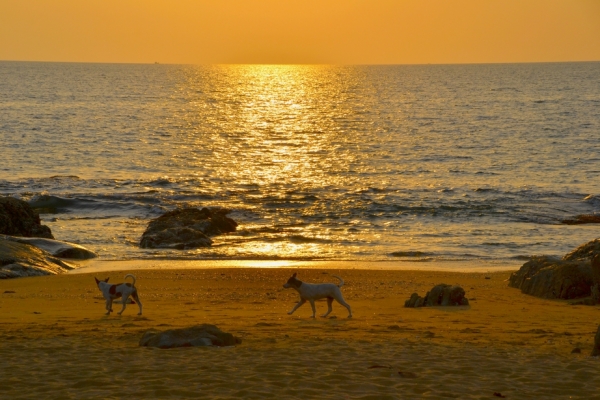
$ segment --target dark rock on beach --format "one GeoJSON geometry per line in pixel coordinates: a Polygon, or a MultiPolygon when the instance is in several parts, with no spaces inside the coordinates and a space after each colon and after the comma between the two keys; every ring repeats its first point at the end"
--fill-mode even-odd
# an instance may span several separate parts
{"type": "Polygon", "coordinates": [[[532,295],[538,297],[552,299],[572,299],[589,296],[591,292],[591,287],[593,283],[591,275],[590,262],[581,260],[573,261],[565,261],[550,257],[542,257],[533,258],[522,266],[517,272],[512,273],[509,279],[509,286],[521,289],[523,293],[532,295]]]}
{"type": "Polygon", "coordinates": [[[166,349],[178,347],[205,346],[233,346],[241,343],[241,339],[233,336],[231,333],[224,332],[214,325],[208,324],[203,324],[192,327],[180,329],[175,329],[163,331],[149,331],[144,334],[139,343],[140,346],[155,347],[166,349]]]}
{"type": "Polygon", "coordinates": [[[440,284],[433,287],[424,297],[420,297],[417,293],[413,293],[410,298],[405,303],[405,307],[412,308],[430,306],[464,306],[469,305],[468,299],[465,296],[465,291],[461,286],[455,285],[440,284]]]}
{"type": "Polygon", "coordinates": [[[0,238],[0,279],[34,276],[58,274],[71,270],[73,266],[53,256],[44,250],[31,245],[10,240],[4,240],[0,238]]]}
{"type": "MultiPolygon", "coordinates": [[[[544,256],[534,257],[526,263],[517,271],[511,274],[508,286],[521,289],[523,293],[543,298],[554,299],[573,299],[586,297],[598,292],[600,281],[600,239],[596,239],[581,246],[567,254],[562,259],[544,256]]],[[[596,304],[598,300],[592,300],[582,304],[596,304]]]]}
{"type": "Polygon", "coordinates": [[[573,250],[564,256],[562,259],[566,261],[575,260],[590,260],[596,255],[600,255],[600,238],[598,238],[582,245],[573,250]]]}
{"type": "Polygon", "coordinates": [[[237,224],[234,220],[226,216],[230,211],[226,209],[190,208],[184,208],[169,212],[151,221],[143,235],[140,242],[140,247],[145,248],[157,248],[190,249],[202,247],[209,247],[212,243],[210,237],[230,232],[236,231],[237,224]]]}
{"type": "Polygon", "coordinates": [[[0,233],[13,236],[34,237],[39,237],[52,239],[54,238],[49,227],[41,224],[40,218],[37,212],[33,210],[27,202],[11,197],[0,197],[0,233]]]}

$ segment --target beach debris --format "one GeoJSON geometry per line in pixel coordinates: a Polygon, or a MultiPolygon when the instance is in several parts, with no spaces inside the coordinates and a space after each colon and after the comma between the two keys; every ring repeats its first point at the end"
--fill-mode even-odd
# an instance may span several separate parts
{"type": "Polygon", "coordinates": [[[595,335],[594,342],[594,346],[591,355],[594,356],[600,356],[600,324],[595,335]]]}
{"type": "Polygon", "coordinates": [[[379,365],[375,364],[377,365],[372,365],[367,368],[369,369],[391,369],[391,366],[383,365],[379,365]]]}
{"type": "Polygon", "coordinates": [[[54,238],[49,227],[41,224],[39,215],[27,202],[11,197],[0,196],[0,234],[28,237],[40,237],[53,239],[54,238]]]}
{"type": "Polygon", "coordinates": [[[214,325],[208,324],[203,324],[192,327],[162,331],[152,330],[145,332],[139,343],[140,346],[153,347],[164,349],[179,347],[204,346],[233,346],[241,343],[241,339],[229,333],[224,332],[214,325]]]}
{"type": "Polygon", "coordinates": [[[541,256],[532,257],[530,261],[526,262],[519,270],[511,274],[508,285],[520,289],[523,293],[543,298],[558,299],[574,299],[592,296],[592,298],[575,304],[597,304],[600,299],[599,287],[600,283],[600,239],[596,239],[581,246],[567,254],[561,260],[555,257],[541,256]]]}
{"type": "Polygon", "coordinates": [[[6,290],[2,293],[7,294],[12,294],[16,293],[15,291],[11,290],[6,290]]]}
{"type": "Polygon", "coordinates": [[[494,391],[493,396],[502,398],[506,398],[507,397],[503,395],[499,392],[495,392],[494,391]]]}
{"type": "Polygon", "coordinates": [[[463,288],[457,285],[440,284],[433,287],[424,297],[420,297],[417,293],[413,293],[409,299],[405,303],[405,307],[409,308],[413,308],[429,306],[464,306],[469,305],[469,301],[465,296],[465,292],[463,288]]]}
{"type": "Polygon", "coordinates": [[[570,352],[573,354],[579,354],[581,353],[581,349],[577,347],[575,348],[570,352]]]}
{"type": "Polygon", "coordinates": [[[211,209],[205,208],[200,209],[191,207],[173,210],[155,219],[151,220],[140,241],[140,248],[154,248],[189,249],[212,246],[212,241],[209,237],[235,231],[238,223],[225,215],[231,211],[223,208],[215,208],[211,209]]]}

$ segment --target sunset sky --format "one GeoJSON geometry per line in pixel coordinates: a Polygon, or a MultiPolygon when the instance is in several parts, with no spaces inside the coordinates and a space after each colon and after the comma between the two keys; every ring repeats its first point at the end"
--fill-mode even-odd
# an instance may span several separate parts
{"type": "Polygon", "coordinates": [[[398,64],[584,61],[600,60],[600,0],[167,0],[0,0],[0,60],[202,64],[231,63],[286,64],[398,64]]]}

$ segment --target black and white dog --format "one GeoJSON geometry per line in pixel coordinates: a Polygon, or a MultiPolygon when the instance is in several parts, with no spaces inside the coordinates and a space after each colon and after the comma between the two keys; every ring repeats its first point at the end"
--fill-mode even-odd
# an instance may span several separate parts
{"type": "Polygon", "coordinates": [[[297,309],[307,301],[309,301],[313,310],[312,318],[315,318],[316,311],[314,301],[320,299],[327,298],[328,310],[322,317],[326,317],[332,310],[332,303],[335,298],[338,302],[349,310],[348,318],[352,317],[351,307],[345,302],[340,289],[343,286],[344,282],[339,276],[332,275],[340,280],[340,284],[338,285],[332,283],[316,284],[309,284],[296,279],[296,274],[295,272],[283,286],[285,288],[294,288],[300,295],[300,300],[288,314],[290,315],[297,309]]]}
{"type": "Polygon", "coordinates": [[[142,315],[142,304],[139,299],[137,291],[135,287],[136,277],[128,273],[125,278],[131,277],[133,279],[133,283],[122,283],[113,285],[108,283],[109,277],[102,281],[95,278],[96,283],[106,301],[106,308],[107,312],[106,315],[110,315],[112,311],[112,304],[114,299],[122,298],[122,308],[118,313],[120,316],[125,309],[128,299],[130,295],[139,306],[139,311],[138,315],[142,315]]]}

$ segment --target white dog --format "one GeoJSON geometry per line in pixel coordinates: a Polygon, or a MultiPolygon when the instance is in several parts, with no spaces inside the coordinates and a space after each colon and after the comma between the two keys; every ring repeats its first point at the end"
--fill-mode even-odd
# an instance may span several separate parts
{"type": "Polygon", "coordinates": [[[322,317],[326,317],[332,310],[332,303],[334,299],[349,310],[348,318],[352,318],[352,314],[350,306],[345,301],[339,288],[343,286],[344,282],[339,276],[332,275],[340,280],[339,286],[333,283],[315,284],[305,283],[295,278],[297,274],[295,272],[283,286],[285,288],[294,288],[300,295],[300,300],[288,314],[290,315],[297,309],[307,301],[309,301],[313,310],[312,318],[315,318],[316,311],[314,301],[320,299],[327,298],[328,310],[322,317]]]}
{"type": "Polygon", "coordinates": [[[95,279],[97,285],[106,300],[106,308],[107,312],[106,315],[110,315],[112,311],[112,304],[114,299],[122,298],[122,308],[118,313],[120,316],[125,309],[129,296],[131,296],[139,306],[139,311],[138,315],[142,315],[142,304],[139,299],[137,291],[135,287],[136,277],[128,273],[125,278],[131,277],[133,279],[133,283],[122,283],[113,285],[108,283],[109,277],[102,281],[95,279]]]}

